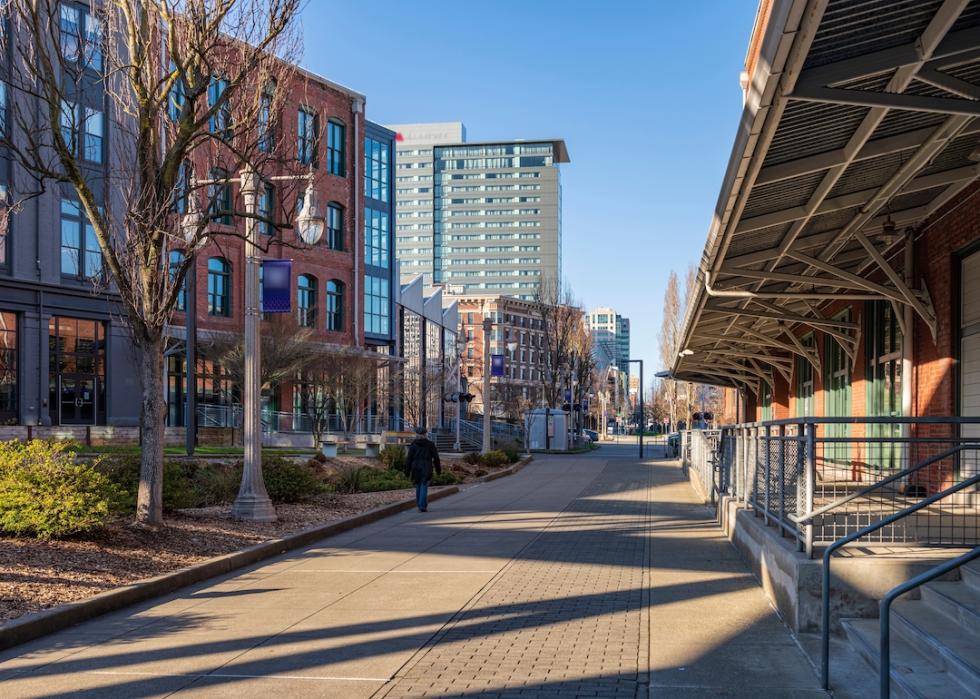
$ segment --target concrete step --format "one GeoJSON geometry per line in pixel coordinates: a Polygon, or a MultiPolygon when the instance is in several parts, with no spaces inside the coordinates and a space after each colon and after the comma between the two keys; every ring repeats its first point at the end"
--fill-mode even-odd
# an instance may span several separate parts
{"type": "Polygon", "coordinates": [[[954,623],[964,626],[968,629],[980,629],[980,589],[973,588],[961,581],[957,582],[934,581],[921,587],[921,599],[928,606],[950,618],[954,623]]]}
{"type": "Polygon", "coordinates": [[[975,590],[980,590],[980,562],[975,561],[961,567],[960,571],[964,584],[975,590]]]}
{"type": "MultiPolygon", "coordinates": [[[[901,636],[893,635],[891,642],[891,697],[901,699],[932,699],[962,696],[963,692],[947,672],[931,663],[901,636]],[[953,693],[949,690],[954,687],[958,690],[953,693]]],[[[862,659],[878,674],[880,657],[879,626],[877,619],[843,619],[841,624],[851,645],[862,659]]],[[[833,673],[831,679],[833,687],[833,673]]]]}
{"type": "Polygon", "coordinates": [[[974,627],[956,623],[953,618],[937,612],[932,606],[916,600],[898,600],[892,606],[892,622],[893,642],[898,635],[908,642],[933,665],[947,672],[951,679],[962,685],[968,696],[980,697],[980,637],[974,627]]]}

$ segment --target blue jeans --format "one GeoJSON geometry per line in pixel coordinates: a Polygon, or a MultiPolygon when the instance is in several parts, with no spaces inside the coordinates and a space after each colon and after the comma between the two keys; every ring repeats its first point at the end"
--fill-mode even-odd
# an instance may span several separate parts
{"type": "Polygon", "coordinates": [[[424,480],[416,484],[416,499],[419,510],[426,510],[427,508],[428,480],[424,480]]]}

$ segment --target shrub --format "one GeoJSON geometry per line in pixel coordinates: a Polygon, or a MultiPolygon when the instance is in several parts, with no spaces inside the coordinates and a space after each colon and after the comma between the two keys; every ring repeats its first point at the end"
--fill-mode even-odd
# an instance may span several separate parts
{"type": "Polygon", "coordinates": [[[343,464],[337,469],[332,478],[332,482],[337,492],[346,494],[355,493],[360,491],[365,469],[363,467],[350,464],[343,464]]]}
{"type": "Polygon", "coordinates": [[[520,460],[523,449],[523,445],[515,440],[500,447],[500,450],[508,457],[508,462],[513,464],[520,460]]]}
{"type": "Polygon", "coordinates": [[[466,463],[472,465],[479,465],[481,462],[481,455],[477,452],[472,452],[464,455],[463,460],[466,463]]]}
{"type": "Polygon", "coordinates": [[[395,470],[380,470],[365,468],[362,472],[358,490],[361,492],[372,492],[405,489],[412,488],[413,484],[402,472],[395,470]]]}
{"type": "Polygon", "coordinates": [[[0,530],[11,535],[32,535],[43,540],[102,528],[109,516],[112,504],[122,496],[117,486],[90,463],[75,463],[75,452],[68,450],[66,445],[35,440],[25,443],[15,441],[0,443],[0,530]]]}
{"type": "Polygon", "coordinates": [[[492,450],[482,455],[481,462],[484,466],[491,467],[499,467],[510,463],[508,456],[502,450],[492,450]]]}
{"type": "Polygon", "coordinates": [[[230,464],[214,462],[208,462],[198,465],[193,475],[193,480],[196,497],[195,507],[207,507],[225,504],[233,502],[240,487],[242,468],[241,464],[230,464]]]}
{"type": "Polygon", "coordinates": [[[323,453],[318,451],[311,459],[321,464],[325,463],[329,460],[323,453]]]}
{"type": "Polygon", "coordinates": [[[435,473],[429,484],[435,486],[450,485],[458,483],[459,479],[456,474],[450,471],[443,471],[442,473],[436,474],[435,473]]]}
{"type": "Polygon", "coordinates": [[[407,465],[407,451],[405,447],[401,445],[388,444],[384,446],[379,453],[379,457],[382,463],[389,469],[405,472],[407,465]]]}
{"type": "Polygon", "coordinates": [[[323,486],[315,471],[306,464],[301,464],[281,457],[269,456],[263,459],[263,475],[267,491],[271,499],[275,502],[296,502],[304,497],[323,492],[323,486]]]}
{"type": "MultiPolygon", "coordinates": [[[[96,468],[109,478],[120,490],[120,495],[112,504],[113,510],[119,512],[127,512],[135,509],[139,484],[140,456],[136,454],[120,454],[107,457],[95,463],[96,468]]],[[[178,509],[198,506],[198,495],[193,476],[197,466],[192,462],[164,461],[162,490],[164,511],[172,511],[178,509]]]]}

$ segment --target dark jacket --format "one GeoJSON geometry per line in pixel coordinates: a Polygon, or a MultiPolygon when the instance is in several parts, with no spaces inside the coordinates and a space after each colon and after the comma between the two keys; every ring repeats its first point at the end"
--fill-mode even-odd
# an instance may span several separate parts
{"type": "Polygon", "coordinates": [[[441,474],[441,465],[437,448],[435,444],[424,436],[420,436],[413,441],[408,450],[407,459],[408,472],[413,484],[431,480],[434,471],[441,474]]]}

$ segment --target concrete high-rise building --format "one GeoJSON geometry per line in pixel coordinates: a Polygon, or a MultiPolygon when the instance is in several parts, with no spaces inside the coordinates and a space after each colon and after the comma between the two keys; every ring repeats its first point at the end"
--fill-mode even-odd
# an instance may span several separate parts
{"type": "Polygon", "coordinates": [[[607,307],[599,307],[590,312],[587,317],[588,326],[592,334],[593,345],[601,350],[600,355],[611,356],[618,369],[628,374],[630,367],[630,323],[629,319],[617,313],[614,309],[607,307]]]}
{"type": "Polygon", "coordinates": [[[399,134],[396,176],[396,246],[405,279],[421,273],[427,284],[440,285],[457,294],[498,293],[531,300],[542,282],[561,282],[561,188],[558,164],[569,162],[565,142],[554,139],[466,143],[464,125],[456,123],[393,125],[389,127],[399,134]]]}

